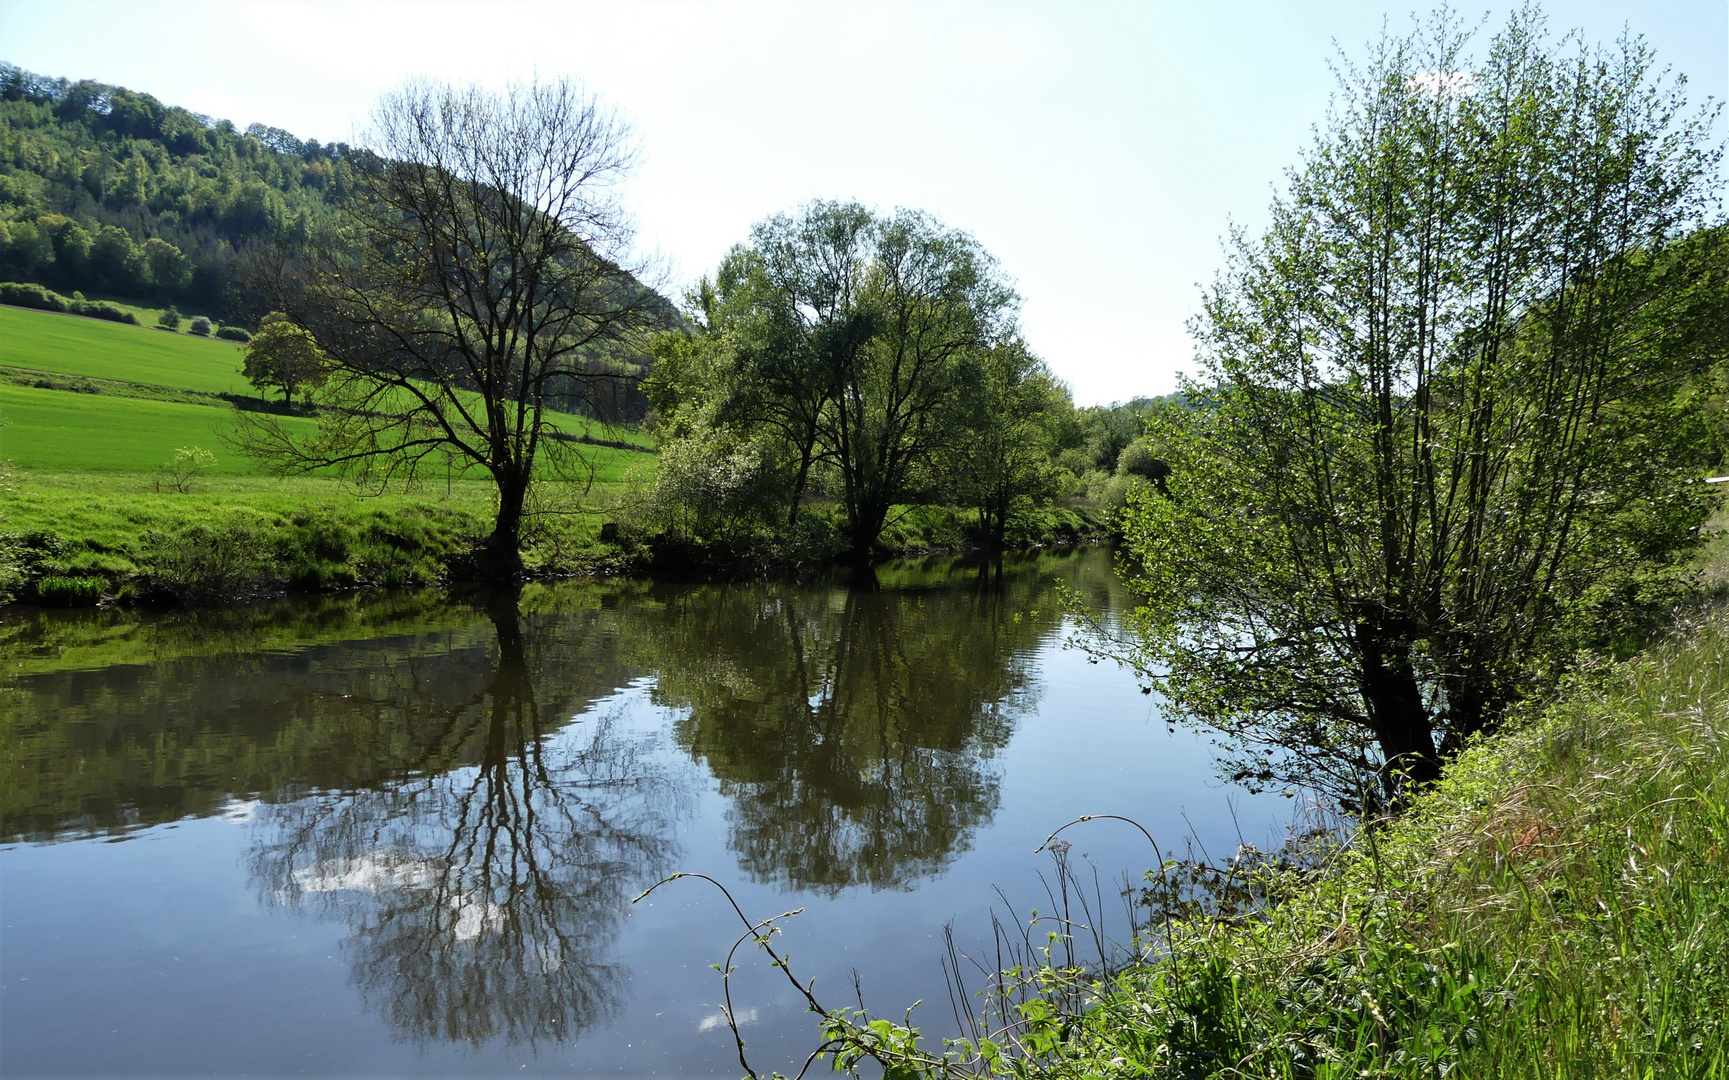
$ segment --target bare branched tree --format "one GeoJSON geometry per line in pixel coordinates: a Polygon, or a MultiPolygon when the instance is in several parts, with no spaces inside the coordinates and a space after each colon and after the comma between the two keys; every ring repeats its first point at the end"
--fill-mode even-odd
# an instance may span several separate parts
{"type": "Polygon", "coordinates": [[[362,159],[360,189],[345,202],[342,228],[310,249],[301,266],[275,276],[270,302],[315,335],[331,360],[327,382],[315,399],[321,420],[315,437],[269,413],[244,416],[237,439],[246,450],[286,470],[336,469],[372,486],[411,480],[428,460],[484,470],[498,487],[496,523],[479,556],[482,572],[501,579],[518,573],[525,505],[536,478],[592,475],[578,439],[548,415],[554,403],[606,419],[632,369],[616,359],[633,348],[635,334],[664,320],[667,306],[626,264],[633,233],[618,195],[636,156],[627,123],[578,86],[563,80],[492,91],[419,81],[383,98],[372,118],[371,156],[362,159]]]}

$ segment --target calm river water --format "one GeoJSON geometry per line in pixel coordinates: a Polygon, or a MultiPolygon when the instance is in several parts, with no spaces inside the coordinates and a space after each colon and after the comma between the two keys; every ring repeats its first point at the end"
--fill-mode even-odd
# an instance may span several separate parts
{"type": "MultiPolygon", "coordinates": [[[[712,874],[756,917],[803,906],[781,940],[797,973],[836,1005],[850,1002],[855,969],[869,1004],[888,1016],[923,998],[914,1019],[935,1036],[955,1027],[940,962],[945,922],[969,950],[985,942],[990,911],[1048,909],[1034,850],[1050,831],[1083,812],[1128,814],[1174,844],[1192,835],[1218,855],[1274,838],[1289,804],[1220,785],[1204,738],[1168,727],[1129,675],[1071,648],[1058,586],[1074,590],[1107,616],[1127,601],[1104,550],[977,564],[937,560],[882,566],[876,587],[585,582],[525,589],[518,598],[416,594],[309,599],[251,608],[161,615],[6,612],[0,627],[0,1074],[419,1075],[536,1073],[737,1077],[740,1071],[720,1010],[718,963],[740,930],[721,893],[699,880],[678,880],[632,908],[631,898],[675,869],[712,874]]],[[[760,957],[742,954],[734,995],[756,1065],[786,1069],[813,1045],[814,1020],[760,957]]],[[[1147,842],[1126,825],[1095,821],[1067,833],[1107,880],[1152,865],[1147,842]]]]}

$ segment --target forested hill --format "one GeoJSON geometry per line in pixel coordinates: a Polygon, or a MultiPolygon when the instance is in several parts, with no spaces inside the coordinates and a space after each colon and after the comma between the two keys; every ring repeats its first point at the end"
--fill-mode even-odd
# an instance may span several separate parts
{"type": "MultiPolygon", "coordinates": [[[[358,151],[343,143],[323,144],[255,123],[246,129],[161,102],[151,95],[87,80],[75,82],[34,74],[0,60],[0,280],[33,281],[65,293],[79,291],[170,303],[227,317],[233,304],[231,268],[247,242],[266,239],[303,240],[334,219],[336,204],[354,185],[358,151]]],[[[663,302],[668,325],[678,324],[675,305],[663,302]]]]}
{"type": "Polygon", "coordinates": [[[253,125],[245,129],[160,102],[150,95],[95,82],[48,78],[0,61],[0,277],[39,282],[64,292],[75,290],[167,301],[222,314],[228,299],[225,290],[236,251],[249,240],[266,237],[303,238],[334,213],[334,205],[353,180],[350,147],[300,140],[282,130],[253,125]]]}

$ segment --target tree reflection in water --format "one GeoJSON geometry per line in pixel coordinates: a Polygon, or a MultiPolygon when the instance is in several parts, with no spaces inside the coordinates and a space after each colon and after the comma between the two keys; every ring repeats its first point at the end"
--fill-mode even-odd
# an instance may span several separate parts
{"type": "MultiPolygon", "coordinates": [[[[366,1001],[401,1037],[422,1042],[567,1039],[612,1010],[624,972],[609,959],[628,898],[674,866],[673,823],[690,809],[705,768],[729,803],[727,843],[749,878],[829,895],[854,887],[907,888],[950,865],[997,810],[1001,774],[995,756],[1039,693],[1033,655],[1061,625],[1049,578],[1061,577],[1105,611],[1122,604],[1103,552],[968,565],[939,561],[885,567],[882,580],[829,587],[578,582],[525,589],[520,606],[505,597],[480,620],[468,604],[429,594],[303,600],[231,613],[199,612],[142,620],[110,613],[72,621],[50,612],[29,623],[33,673],[0,686],[14,768],[0,785],[0,836],[36,842],[120,833],[257,799],[252,873],[265,902],[317,909],[349,923],[348,958],[366,1001]],[[658,715],[603,715],[617,689],[654,675],[646,694],[673,712],[669,749],[658,715]],[[65,654],[64,671],[42,658],[65,654]]],[[[699,869],[719,869],[724,856],[704,851],[699,869]]]]}
{"type": "Polygon", "coordinates": [[[372,678],[348,702],[413,712],[439,730],[418,762],[398,783],[355,790],[311,792],[259,808],[263,838],[253,851],[253,872],[268,902],[290,906],[313,905],[347,919],[352,931],[345,944],[362,997],[399,1035],[419,1042],[564,1041],[615,1010],[627,973],[606,958],[631,897],[667,871],[675,853],[671,827],[687,801],[674,775],[653,757],[648,739],[623,731],[615,716],[586,720],[552,736],[563,721],[540,700],[552,699],[571,650],[556,647],[549,622],[525,625],[511,596],[489,605],[497,649],[487,662],[399,664],[372,678]]]}
{"type": "Polygon", "coordinates": [[[658,671],[655,700],[689,712],[674,730],[679,744],[710,770],[731,802],[729,843],[752,878],[831,895],[861,883],[874,888],[908,888],[964,851],[998,806],[1000,776],[992,756],[1007,743],[1018,716],[1035,703],[1039,687],[1030,660],[1039,641],[1059,625],[1059,613],[1050,609],[1048,579],[1033,559],[957,570],[944,562],[927,575],[934,589],[903,581],[868,590],[856,583],[825,590],[767,585],[724,585],[689,590],[667,601],[645,665],[658,671]]]}

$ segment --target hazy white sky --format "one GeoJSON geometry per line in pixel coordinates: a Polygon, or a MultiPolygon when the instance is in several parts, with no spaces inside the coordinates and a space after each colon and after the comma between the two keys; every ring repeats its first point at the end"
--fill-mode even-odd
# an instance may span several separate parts
{"type": "MultiPolygon", "coordinates": [[[[764,216],[812,198],[854,198],[879,207],[916,206],[976,235],[1020,286],[1026,337],[1086,404],[1168,391],[1191,353],[1184,323],[1219,262],[1219,240],[1232,222],[1258,227],[1274,186],[1325,111],[1334,41],[1356,56],[1385,23],[1402,32],[1427,0],[1085,3],[323,3],[306,0],[163,3],[0,0],[0,58],[47,75],[100,79],[244,125],[257,121],[323,141],[352,140],[378,94],[416,73],[492,84],[532,76],[576,75],[631,118],[644,155],[629,191],[644,245],[667,258],[675,297],[764,216]]],[[[1729,0],[1580,1],[1545,4],[1552,28],[1607,42],[1628,25],[1689,79],[1697,97],[1729,98],[1729,0]]],[[[1488,13],[1490,34],[1510,5],[1475,3],[1459,10],[1488,13]]]]}

